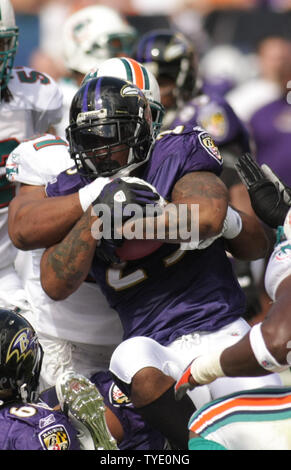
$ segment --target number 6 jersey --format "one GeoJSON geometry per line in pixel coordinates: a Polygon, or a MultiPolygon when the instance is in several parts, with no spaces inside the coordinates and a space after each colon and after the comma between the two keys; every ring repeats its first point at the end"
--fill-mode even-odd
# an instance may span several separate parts
{"type": "Polygon", "coordinates": [[[54,410],[42,403],[35,404],[9,403],[0,408],[0,450],[80,450],[80,446],[77,437],[77,433],[63,413],[54,410]]]}

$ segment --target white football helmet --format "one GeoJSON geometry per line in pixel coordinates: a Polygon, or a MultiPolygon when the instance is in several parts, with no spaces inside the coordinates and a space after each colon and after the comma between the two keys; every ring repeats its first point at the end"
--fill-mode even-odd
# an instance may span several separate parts
{"type": "Polygon", "coordinates": [[[11,75],[11,70],[13,66],[15,55],[17,50],[18,42],[18,28],[15,22],[15,17],[13,8],[9,0],[0,0],[0,82],[1,90],[5,89],[7,85],[11,75]]]}
{"type": "Polygon", "coordinates": [[[83,84],[88,80],[95,77],[109,76],[126,80],[136,85],[144,94],[148,100],[150,105],[152,114],[154,135],[156,136],[160,129],[165,111],[163,106],[161,103],[159,86],[156,78],[146,67],[133,59],[125,57],[121,57],[117,58],[112,58],[105,61],[96,69],[91,70],[84,78],[82,84],[83,84]]]}
{"type": "Polygon", "coordinates": [[[128,24],[124,18],[116,11],[108,7],[101,5],[87,7],[79,10],[68,18],[64,26],[63,41],[63,49],[65,65],[70,69],[85,74],[91,69],[97,67],[105,60],[109,58],[124,55],[130,55],[137,35],[136,30],[128,24]]]}

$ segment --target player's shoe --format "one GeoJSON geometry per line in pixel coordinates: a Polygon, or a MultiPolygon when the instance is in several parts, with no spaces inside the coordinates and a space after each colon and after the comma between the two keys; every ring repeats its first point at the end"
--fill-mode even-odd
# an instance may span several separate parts
{"type": "Polygon", "coordinates": [[[175,390],[175,396],[176,400],[180,400],[184,397],[188,390],[192,390],[193,386],[189,383],[189,379],[191,375],[191,367],[193,360],[187,367],[182,374],[178,381],[176,382],[174,390],[175,390]]]}
{"type": "Polygon", "coordinates": [[[115,440],[111,435],[108,429],[105,418],[105,408],[103,399],[96,386],[88,379],[80,374],[70,371],[66,371],[57,378],[55,387],[58,399],[62,410],[68,417],[78,432],[78,437],[82,450],[119,450],[115,440]]]}

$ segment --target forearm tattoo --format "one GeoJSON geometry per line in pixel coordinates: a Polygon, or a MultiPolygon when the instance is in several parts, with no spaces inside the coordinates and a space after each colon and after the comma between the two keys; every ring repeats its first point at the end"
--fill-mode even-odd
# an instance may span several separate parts
{"type": "Polygon", "coordinates": [[[57,245],[50,250],[48,252],[46,263],[57,279],[65,281],[68,287],[82,281],[86,276],[90,267],[96,244],[96,243],[91,234],[91,217],[88,210],[75,225],[64,239],[57,245]]]}

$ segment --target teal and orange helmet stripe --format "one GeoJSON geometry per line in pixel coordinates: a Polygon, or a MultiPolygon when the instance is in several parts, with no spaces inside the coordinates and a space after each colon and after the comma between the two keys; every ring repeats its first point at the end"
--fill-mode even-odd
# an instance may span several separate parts
{"type": "MultiPolygon", "coordinates": [[[[148,72],[145,66],[144,66],[135,60],[130,58],[120,58],[125,68],[127,80],[133,83],[147,95],[146,92],[151,92],[152,94],[150,79],[148,72]]],[[[160,129],[162,122],[164,114],[164,109],[160,102],[154,100],[152,96],[149,100],[153,116],[153,122],[154,134],[157,135],[160,129]]]]}
{"type": "Polygon", "coordinates": [[[150,82],[149,78],[148,73],[145,67],[140,64],[136,61],[132,59],[128,58],[121,58],[121,60],[125,68],[127,77],[127,80],[135,84],[139,89],[144,90],[149,90],[150,88],[150,82]]]}

